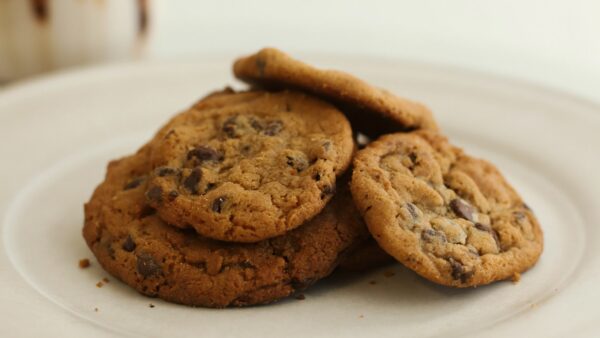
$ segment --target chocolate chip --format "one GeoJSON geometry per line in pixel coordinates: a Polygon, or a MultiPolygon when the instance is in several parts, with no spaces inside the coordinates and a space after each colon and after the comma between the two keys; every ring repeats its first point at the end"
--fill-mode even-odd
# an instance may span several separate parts
{"type": "Polygon", "coordinates": [[[497,245],[498,243],[498,246],[500,242],[499,239],[497,232],[488,225],[480,223],[475,223],[475,228],[479,229],[478,230],[486,232],[490,234],[494,239],[497,245]]]}
{"type": "Polygon", "coordinates": [[[134,251],[136,247],[136,243],[135,243],[130,235],[129,234],[122,245],[123,250],[130,252],[134,251]]]}
{"type": "Polygon", "coordinates": [[[201,162],[208,161],[220,161],[223,157],[221,153],[212,148],[205,146],[198,146],[192,150],[187,153],[187,159],[190,160],[194,158],[201,162]]]}
{"type": "Polygon", "coordinates": [[[220,196],[213,201],[212,206],[212,211],[214,212],[221,213],[223,204],[226,200],[226,197],[222,196],[220,196]]]}
{"type": "Polygon", "coordinates": [[[200,181],[202,177],[202,172],[200,168],[195,168],[191,171],[190,175],[185,178],[183,182],[184,187],[189,190],[192,194],[197,195],[199,192],[198,188],[198,184],[200,181]]]}
{"type": "Polygon", "coordinates": [[[521,222],[522,221],[526,218],[526,214],[524,212],[520,211],[516,211],[512,213],[517,221],[517,222],[521,222]]]}
{"type": "Polygon", "coordinates": [[[409,158],[413,164],[416,164],[417,160],[417,155],[414,153],[409,153],[409,158]]]}
{"type": "Polygon", "coordinates": [[[162,177],[170,175],[173,175],[177,173],[177,170],[173,168],[165,167],[161,167],[156,169],[156,172],[158,176],[162,177]]]}
{"type": "Polygon", "coordinates": [[[223,132],[229,137],[232,138],[236,136],[237,116],[232,116],[225,121],[222,128],[223,132]]]}
{"type": "Polygon", "coordinates": [[[152,256],[146,253],[143,253],[137,256],[136,270],[145,278],[156,276],[162,273],[162,269],[160,265],[154,260],[152,256]]]}
{"type": "Polygon", "coordinates": [[[177,191],[173,190],[169,192],[168,197],[169,201],[172,201],[176,199],[179,195],[179,193],[177,191]]]}
{"type": "Polygon", "coordinates": [[[413,204],[411,203],[406,203],[406,207],[408,211],[414,220],[418,219],[419,215],[417,211],[417,207],[413,204]]]}
{"type": "Polygon", "coordinates": [[[152,186],[146,193],[146,197],[150,200],[158,203],[162,202],[162,194],[163,192],[161,187],[159,186],[152,186]]]}
{"type": "Polygon", "coordinates": [[[325,198],[327,195],[331,195],[335,193],[336,189],[335,185],[326,185],[323,189],[321,195],[321,199],[325,198]]]}
{"type": "Polygon", "coordinates": [[[216,186],[216,184],[214,183],[209,183],[206,185],[206,189],[205,191],[207,192],[215,188],[216,186]]]}
{"type": "Polygon", "coordinates": [[[125,185],[123,189],[126,190],[134,189],[135,188],[139,186],[144,180],[144,178],[143,177],[139,177],[130,181],[125,185]]]}
{"type": "Polygon", "coordinates": [[[287,161],[287,165],[293,168],[298,172],[300,172],[304,170],[308,165],[308,161],[307,163],[306,159],[300,157],[286,156],[287,161]]]}
{"type": "Polygon", "coordinates": [[[313,177],[314,180],[318,182],[319,180],[320,182],[321,177],[320,173],[316,173],[313,177]]]}
{"type": "Polygon", "coordinates": [[[250,123],[251,127],[257,131],[262,131],[264,128],[261,122],[254,118],[250,118],[250,123]]]}
{"type": "Polygon", "coordinates": [[[431,243],[433,242],[437,242],[446,243],[447,241],[445,234],[446,233],[432,229],[424,229],[421,234],[422,238],[426,241],[431,243]]]}
{"type": "Polygon", "coordinates": [[[263,133],[268,136],[273,136],[279,134],[283,128],[283,122],[279,120],[275,120],[268,123],[263,133]]]}
{"type": "Polygon", "coordinates": [[[450,207],[455,214],[459,217],[463,218],[472,222],[474,222],[474,210],[472,206],[470,205],[465,201],[461,199],[455,199],[451,201],[450,202],[450,207]]]}
{"type": "Polygon", "coordinates": [[[447,259],[450,265],[452,270],[451,275],[452,273],[452,278],[456,280],[460,280],[462,283],[466,283],[471,276],[472,278],[473,272],[474,271],[467,271],[463,265],[458,261],[451,257],[447,259]]]}

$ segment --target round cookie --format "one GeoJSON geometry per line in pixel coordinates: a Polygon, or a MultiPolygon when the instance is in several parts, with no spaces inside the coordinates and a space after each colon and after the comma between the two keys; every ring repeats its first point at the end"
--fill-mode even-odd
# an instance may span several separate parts
{"type": "Polygon", "coordinates": [[[355,156],[351,190],[355,203],[365,220],[371,233],[383,249],[402,263],[422,276],[436,283],[457,287],[477,286],[512,277],[535,264],[543,249],[543,236],[542,231],[533,213],[495,167],[486,161],[468,156],[460,149],[450,145],[445,137],[434,132],[417,131],[411,133],[386,135],[366,146],[355,156]]]}
{"type": "Polygon", "coordinates": [[[135,155],[111,162],[104,182],[98,186],[90,200],[85,206],[85,221],[83,232],[85,240],[105,270],[143,294],[186,305],[213,307],[242,306],[267,303],[283,298],[307,287],[316,281],[328,275],[337,265],[346,250],[364,240],[368,233],[356,210],[347,208],[352,202],[349,191],[338,193],[323,211],[310,221],[285,235],[256,243],[230,243],[208,239],[199,235],[193,229],[182,229],[167,225],[147,203],[144,194],[149,181],[146,173],[151,169],[148,161],[149,147],[144,147],[135,155]]]}
{"type": "Polygon", "coordinates": [[[381,249],[377,243],[373,238],[370,238],[359,245],[356,249],[351,251],[340,263],[339,268],[343,270],[359,272],[365,271],[383,266],[394,262],[394,258],[381,249]]]}
{"type": "Polygon", "coordinates": [[[233,69],[234,75],[238,78],[249,83],[270,87],[298,88],[334,101],[348,114],[353,126],[363,132],[373,137],[386,133],[423,128],[437,130],[437,125],[430,110],[420,103],[399,97],[385,90],[374,87],[351,75],[340,71],[318,69],[292,58],[286,54],[274,48],[264,48],[257,53],[237,60],[234,64],[233,69]]]}
{"type": "Polygon", "coordinates": [[[147,194],[148,202],[167,223],[184,228],[192,226],[199,234],[214,239],[239,242],[255,242],[283,234],[317,215],[334,194],[337,176],[344,172],[350,163],[354,147],[350,125],[344,115],[328,103],[299,92],[283,91],[275,93],[260,91],[237,93],[224,91],[201,101],[189,110],[175,117],[161,129],[150,143],[152,165],[147,194]]]}

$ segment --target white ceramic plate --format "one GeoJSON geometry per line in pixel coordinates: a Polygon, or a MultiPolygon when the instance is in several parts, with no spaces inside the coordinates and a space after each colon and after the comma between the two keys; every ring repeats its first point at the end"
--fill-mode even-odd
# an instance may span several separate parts
{"type": "Polygon", "coordinates": [[[95,284],[107,275],[93,259],[90,269],[78,269],[79,258],[94,258],[81,237],[82,206],[103,176],[107,160],[132,152],[175,112],[182,109],[207,92],[232,83],[228,58],[197,63],[142,64],[120,65],[66,73],[18,85],[0,93],[0,211],[3,219],[0,255],[0,333],[2,337],[43,335],[68,337],[125,335],[152,336],[207,336],[313,337],[318,336],[431,337],[442,336],[505,337],[509,335],[535,337],[568,336],[593,336],[598,333],[600,294],[600,239],[596,225],[600,217],[597,195],[600,190],[600,107],[567,95],[522,83],[459,70],[386,60],[311,57],[305,58],[317,64],[348,70],[378,85],[431,105],[449,138],[473,155],[485,157],[498,165],[538,215],[545,232],[545,250],[538,264],[523,276],[519,283],[503,282],[475,289],[457,290],[433,285],[398,265],[390,267],[396,275],[385,278],[383,269],[359,276],[335,275],[305,293],[306,300],[289,299],[269,306],[220,310],[191,308],[144,297],[114,279],[100,289],[95,284]]]}

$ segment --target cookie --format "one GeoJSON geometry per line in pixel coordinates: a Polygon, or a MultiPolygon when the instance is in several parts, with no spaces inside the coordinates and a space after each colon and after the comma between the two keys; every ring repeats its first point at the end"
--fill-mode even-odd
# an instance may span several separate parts
{"type": "Polygon", "coordinates": [[[338,193],[323,211],[304,225],[281,236],[256,243],[231,243],[212,240],[199,235],[192,229],[182,229],[170,226],[161,219],[153,208],[147,204],[145,194],[149,183],[147,173],[151,167],[148,159],[150,152],[147,145],[135,155],[111,162],[104,182],[99,185],[85,208],[84,238],[100,263],[105,270],[143,294],[172,302],[196,306],[216,307],[241,306],[268,303],[288,296],[311,285],[316,281],[328,275],[337,265],[347,250],[363,240],[368,233],[356,210],[346,207],[353,204],[348,190],[338,193]]]}
{"type": "Polygon", "coordinates": [[[146,195],[149,203],[167,223],[183,228],[192,227],[201,235],[214,239],[238,242],[255,242],[280,235],[299,226],[319,213],[334,194],[337,176],[344,172],[349,165],[354,148],[350,124],[341,112],[326,102],[299,92],[285,91],[275,93],[260,91],[238,93],[224,91],[210,96],[174,118],[162,128],[150,143],[152,166],[146,195]]]}
{"type": "Polygon", "coordinates": [[[243,81],[268,87],[297,88],[334,101],[348,114],[353,126],[369,136],[374,137],[385,133],[417,129],[438,129],[437,125],[430,110],[420,103],[399,97],[385,90],[374,87],[359,79],[349,74],[333,70],[321,70],[297,60],[274,48],[266,48],[253,55],[241,58],[234,63],[233,70],[235,76],[243,81]]]}
{"type": "Polygon", "coordinates": [[[395,261],[394,258],[381,249],[377,243],[373,238],[369,238],[368,240],[360,244],[356,249],[351,251],[340,263],[339,268],[343,270],[350,271],[361,272],[387,265],[395,261]]]}
{"type": "Polygon", "coordinates": [[[536,263],[543,249],[543,233],[534,214],[496,168],[486,161],[469,156],[460,149],[449,144],[446,138],[434,132],[417,131],[410,133],[399,133],[386,135],[368,145],[356,154],[351,185],[353,198],[371,233],[383,249],[402,263],[430,281],[448,286],[465,287],[481,285],[508,278],[529,268],[536,263]]]}

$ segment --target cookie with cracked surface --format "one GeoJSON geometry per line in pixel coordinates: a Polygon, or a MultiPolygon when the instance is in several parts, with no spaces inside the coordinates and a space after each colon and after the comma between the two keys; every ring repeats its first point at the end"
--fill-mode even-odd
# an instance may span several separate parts
{"type": "Polygon", "coordinates": [[[282,236],[255,243],[232,243],[212,240],[199,235],[193,229],[182,229],[166,224],[146,202],[145,192],[149,183],[147,174],[152,165],[145,158],[149,156],[149,147],[145,146],[137,154],[109,163],[106,180],[97,187],[90,200],[85,206],[85,219],[83,235],[87,243],[105,270],[143,294],[187,305],[211,307],[243,306],[267,303],[286,297],[309,286],[316,281],[328,275],[337,265],[346,250],[365,238],[368,233],[356,210],[349,212],[347,205],[353,205],[349,191],[338,193],[322,212],[310,221],[282,236]]]}
{"type": "Polygon", "coordinates": [[[365,220],[371,233],[380,246],[399,261],[422,276],[436,283],[457,287],[477,286],[509,278],[515,274],[526,270],[535,264],[543,250],[543,234],[537,219],[518,194],[493,165],[483,160],[474,158],[448,143],[446,138],[434,132],[418,131],[410,133],[386,135],[373,142],[355,156],[351,189],[354,200],[365,220]]]}
{"type": "Polygon", "coordinates": [[[349,165],[354,148],[350,124],[341,112],[326,102],[299,92],[285,91],[274,93],[262,91],[240,93],[226,92],[206,98],[187,111],[175,117],[161,129],[150,143],[152,168],[147,194],[149,204],[157,209],[159,216],[169,223],[183,228],[192,226],[200,235],[215,239],[238,242],[255,242],[280,235],[299,226],[319,213],[334,194],[337,176],[342,174],[349,165]]]}
{"type": "Polygon", "coordinates": [[[321,70],[294,59],[281,51],[273,48],[264,48],[257,53],[237,60],[234,64],[233,69],[234,75],[245,82],[273,88],[297,88],[334,101],[348,114],[353,126],[360,128],[362,132],[374,137],[386,133],[423,128],[437,130],[437,125],[430,110],[420,103],[399,97],[385,90],[374,87],[351,75],[343,72],[332,70],[321,70]]]}

